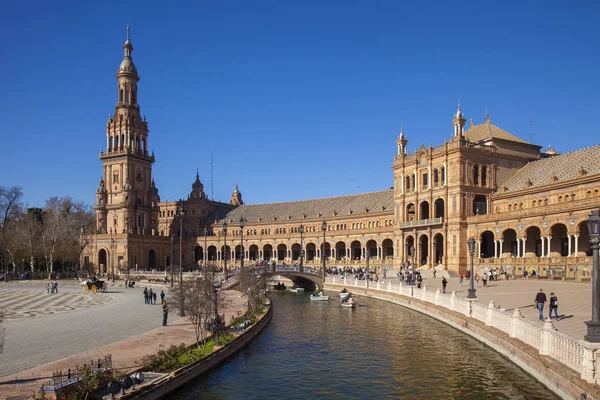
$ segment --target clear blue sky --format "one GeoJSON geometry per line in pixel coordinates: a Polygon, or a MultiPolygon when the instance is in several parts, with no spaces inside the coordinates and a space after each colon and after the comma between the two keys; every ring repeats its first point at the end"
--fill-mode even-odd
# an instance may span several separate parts
{"type": "Polygon", "coordinates": [[[385,189],[393,184],[391,166],[402,121],[412,151],[422,143],[438,145],[452,134],[452,119],[459,96],[465,117],[481,124],[487,106],[493,123],[529,141],[529,112],[534,120],[534,142],[564,152],[597,144],[600,124],[600,1],[447,1],[215,1],[189,2],[85,1],[62,2],[5,0],[0,6],[0,107],[2,111],[0,163],[0,186],[22,185],[27,203],[40,206],[50,195],[68,195],[91,204],[101,175],[100,148],[106,146],[105,123],[117,100],[116,72],[122,58],[127,20],[131,25],[134,60],[141,78],[138,101],[150,127],[149,148],[155,150],[154,176],[163,201],[187,197],[198,168],[208,196],[211,192],[210,173],[211,145],[214,153],[214,199],[228,202],[237,181],[247,204],[323,197],[385,189]]]}

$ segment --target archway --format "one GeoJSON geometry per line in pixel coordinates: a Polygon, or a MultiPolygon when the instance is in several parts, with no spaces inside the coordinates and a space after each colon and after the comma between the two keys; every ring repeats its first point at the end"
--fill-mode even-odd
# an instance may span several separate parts
{"type": "Polygon", "coordinates": [[[429,237],[425,234],[424,234],[419,237],[419,250],[417,259],[418,266],[426,265],[428,264],[429,254],[429,237]]]}
{"type": "Polygon", "coordinates": [[[277,246],[277,261],[281,261],[285,260],[287,251],[287,247],[285,244],[281,244],[277,246]]]}
{"type": "Polygon", "coordinates": [[[223,246],[221,248],[221,256],[222,260],[230,260],[231,256],[231,249],[229,245],[225,246],[227,247],[223,246]]]}
{"type": "Polygon", "coordinates": [[[267,244],[263,246],[263,260],[268,261],[272,258],[273,253],[273,249],[272,245],[268,244],[267,244]]]}
{"type": "Polygon", "coordinates": [[[587,256],[591,256],[592,254],[590,247],[589,238],[589,233],[587,225],[587,221],[583,221],[578,225],[579,232],[579,236],[577,240],[578,242],[578,253],[582,253],[587,256]]]}
{"type": "Polygon", "coordinates": [[[354,260],[360,260],[362,257],[362,250],[361,245],[359,241],[353,241],[350,246],[351,250],[351,259],[354,260]]]}
{"type": "Polygon", "coordinates": [[[249,260],[252,261],[256,261],[258,257],[258,252],[259,250],[257,245],[250,245],[248,250],[249,256],[249,260]]]}
{"type": "Polygon", "coordinates": [[[531,226],[526,229],[525,234],[526,238],[525,251],[525,256],[528,253],[532,253],[539,258],[542,254],[541,249],[541,231],[539,227],[535,226],[531,226]]]}
{"type": "Polygon", "coordinates": [[[473,200],[473,215],[485,215],[488,213],[487,210],[487,197],[483,195],[476,195],[473,200]]]}
{"type": "Polygon", "coordinates": [[[212,245],[208,247],[208,250],[207,261],[216,261],[217,259],[217,251],[216,246],[212,245]]]}
{"type": "Polygon", "coordinates": [[[378,255],[377,242],[374,240],[368,240],[366,243],[366,251],[370,259],[377,259],[378,255]]]}
{"type": "Polygon", "coordinates": [[[305,249],[306,255],[306,260],[308,261],[312,261],[315,259],[316,255],[316,245],[313,243],[308,243],[306,246],[306,251],[305,249]]]}
{"type": "Polygon", "coordinates": [[[424,201],[420,203],[420,207],[419,218],[420,220],[429,219],[430,217],[430,206],[428,201],[424,201]]]}
{"type": "Polygon", "coordinates": [[[300,255],[301,249],[300,244],[294,243],[291,248],[292,252],[292,261],[297,261],[300,259],[300,255]]]}
{"type": "Polygon", "coordinates": [[[440,264],[443,262],[444,252],[444,239],[442,234],[441,233],[437,233],[434,237],[435,253],[435,264],[440,264]]]}
{"type": "Polygon", "coordinates": [[[336,255],[336,259],[339,260],[345,260],[346,258],[346,246],[344,242],[342,241],[340,241],[335,244],[336,255]]]}
{"type": "Polygon", "coordinates": [[[151,270],[155,270],[156,268],[156,254],[154,249],[150,249],[148,252],[148,268],[151,270]]]}
{"type": "Polygon", "coordinates": [[[203,251],[202,247],[197,245],[194,249],[194,261],[196,262],[200,261],[204,259],[203,251]]]}
{"type": "Polygon", "coordinates": [[[445,203],[443,199],[439,198],[434,201],[434,212],[435,218],[443,218],[445,215],[444,207],[445,209],[445,203]]]}
{"type": "MultiPolygon", "coordinates": [[[[517,235],[515,229],[508,229],[503,232],[503,237],[502,249],[503,253],[510,253],[511,256],[515,256],[518,254],[517,249],[517,235]]],[[[501,254],[500,257],[504,257],[501,254]]]]}
{"type": "Polygon", "coordinates": [[[410,251],[412,247],[414,247],[414,251],[415,261],[417,256],[416,252],[417,250],[415,245],[415,241],[413,236],[407,236],[405,240],[405,249],[404,253],[405,255],[406,261],[410,261],[412,264],[412,258],[410,254],[410,251]]]}
{"type": "Polygon", "coordinates": [[[393,241],[390,239],[384,239],[382,243],[383,258],[385,259],[389,259],[393,260],[394,258],[394,252],[393,241]]]}
{"type": "Polygon", "coordinates": [[[564,224],[560,223],[552,226],[551,231],[550,252],[558,253],[562,256],[568,256],[568,245],[567,228],[564,224]]]}
{"type": "Polygon", "coordinates": [[[480,237],[481,242],[479,258],[491,258],[495,256],[495,252],[494,245],[495,245],[494,236],[493,232],[489,231],[483,231],[480,237]]]}
{"type": "Polygon", "coordinates": [[[107,265],[108,255],[106,250],[104,249],[100,249],[98,253],[98,272],[101,273],[106,273],[107,271],[107,265]]]}
{"type": "Polygon", "coordinates": [[[415,205],[412,203],[411,203],[406,206],[406,221],[411,221],[415,220],[415,212],[416,214],[415,205]]]}
{"type": "Polygon", "coordinates": [[[242,252],[241,245],[236,245],[234,249],[234,256],[236,261],[239,261],[241,258],[242,252]]]}

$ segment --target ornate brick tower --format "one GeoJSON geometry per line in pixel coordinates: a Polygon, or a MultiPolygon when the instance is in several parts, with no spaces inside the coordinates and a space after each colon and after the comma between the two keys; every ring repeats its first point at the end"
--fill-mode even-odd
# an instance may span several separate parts
{"type": "Polygon", "coordinates": [[[148,154],[148,126],[146,121],[142,119],[137,99],[139,75],[132,59],[133,46],[129,40],[129,26],[127,32],[127,39],[123,47],[124,55],[116,76],[118,80],[118,99],[113,116],[109,117],[106,128],[107,143],[106,152],[101,152],[100,156],[103,166],[103,178],[97,191],[96,214],[96,225],[98,233],[120,233],[153,234],[157,228],[158,205],[159,201],[158,191],[152,178],[152,164],[154,160],[154,154],[148,154]]]}

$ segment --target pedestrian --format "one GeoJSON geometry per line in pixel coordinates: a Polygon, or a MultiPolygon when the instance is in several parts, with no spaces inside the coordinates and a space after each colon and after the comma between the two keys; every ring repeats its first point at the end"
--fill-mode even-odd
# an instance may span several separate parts
{"type": "Polygon", "coordinates": [[[148,294],[148,304],[151,305],[152,305],[153,293],[152,287],[151,289],[150,287],[148,294]]]}
{"type": "Polygon", "coordinates": [[[549,309],[549,317],[551,320],[553,311],[554,309],[555,318],[558,319],[558,301],[557,296],[555,296],[554,292],[550,292],[549,309]]]}
{"type": "Polygon", "coordinates": [[[162,306],[163,315],[163,319],[162,326],[167,326],[168,310],[168,305],[166,300],[164,300],[162,306]]]}
{"type": "Polygon", "coordinates": [[[475,289],[478,289],[479,282],[480,278],[478,274],[476,273],[474,277],[475,285],[475,289]]]}
{"type": "Polygon", "coordinates": [[[544,306],[547,301],[546,295],[545,294],[542,289],[540,289],[535,298],[535,303],[537,308],[539,312],[539,319],[544,322],[543,310],[544,306]]]}
{"type": "Polygon", "coordinates": [[[433,277],[435,280],[436,276],[436,272],[437,272],[435,268],[433,270],[433,277]]]}
{"type": "Polygon", "coordinates": [[[124,281],[124,287],[127,288],[128,283],[128,279],[126,278],[124,281]]]}
{"type": "Polygon", "coordinates": [[[164,302],[165,294],[163,290],[161,290],[160,296],[161,300],[161,304],[165,303],[164,302]]]}
{"type": "Polygon", "coordinates": [[[50,283],[48,283],[46,287],[47,291],[47,293],[50,293],[50,283]]]}
{"type": "Polygon", "coordinates": [[[145,304],[149,303],[148,302],[148,289],[146,288],[144,288],[144,292],[143,290],[145,304]]]}
{"type": "Polygon", "coordinates": [[[154,292],[153,295],[153,304],[156,304],[157,296],[156,292],[154,292]]]}
{"type": "Polygon", "coordinates": [[[445,277],[443,277],[442,280],[442,285],[443,293],[447,293],[446,292],[447,281],[445,277]]]}
{"type": "Polygon", "coordinates": [[[54,283],[54,290],[57,294],[58,292],[58,283],[56,280],[54,283]]]}
{"type": "Polygon", "coordinates": [[[462,287],[463,285],[463,281],[464,277],[462,273],[460,273],[459,276],[459,286],[462,287]]]}
{"type": "Polygon", "coordinates": [[[483,287],[487,287],[487,284],[488,276],[487,272],[484,272],[482,276],[482,279],[483,287]]]}

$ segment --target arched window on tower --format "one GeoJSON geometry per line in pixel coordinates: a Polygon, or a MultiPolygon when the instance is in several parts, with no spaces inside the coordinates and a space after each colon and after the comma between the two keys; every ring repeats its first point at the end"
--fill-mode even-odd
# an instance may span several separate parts
{"type": "Polygon", "coordinates": [[[122,88],[119,92],[119,102],[123,102],[124,92],[122,88]]]}
{"type": "Polygon", "coordinates": [[[479,167],[478,165],[474,165],[473,168],[473,185],[479,185],[479,167]]]}
{"type": "Polygon", "coordinates": [[[481,168],[481,184],[483,187],[487,187],[487,167],[483,166],[481,168]]]}

